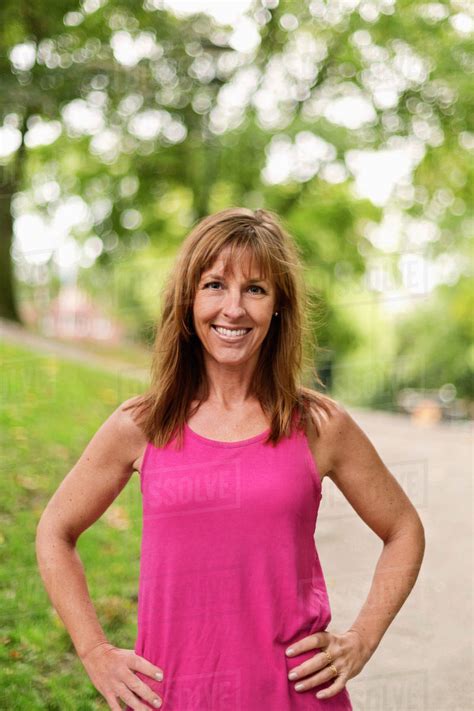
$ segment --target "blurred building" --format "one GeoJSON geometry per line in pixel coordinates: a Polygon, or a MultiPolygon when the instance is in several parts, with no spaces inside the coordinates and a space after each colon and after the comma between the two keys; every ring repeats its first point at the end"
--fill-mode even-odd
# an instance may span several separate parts
{"type": "Polygon", "coordinates": [[[58,295],[49,304],[36,325],[43,334],[50,337],[62,339],[104,341],[114,344],[120,342],[124,334],[124,330],[122,326],[105,314],[104,310],[85,292],[74,284],[63,285],[58,295]]]}

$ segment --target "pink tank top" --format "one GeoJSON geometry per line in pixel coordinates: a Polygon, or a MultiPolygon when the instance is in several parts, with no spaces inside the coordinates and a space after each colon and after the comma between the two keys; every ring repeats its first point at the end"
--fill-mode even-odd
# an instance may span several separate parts
{"type": "Polygon", "coordinates": [[[164,679],[161,683],[140,673],[136,675],[161,696],[163,711],[284,711],[353,710],[347,688],[330,698],[318,700],[315,693],[333,683],[329,681],[301,693],[288,678],[289,670],[314,656],[320,648],[290,658],[285,655],[286,647],[314,632],[324,630],[332,619],[327,591],[314,539],[318,509],[322,495],[320,478],[304,433],[295,430],[275,446],[264,442],[270,430],[244,440],[229,442],[213,440],[197,434],[186,423],[183,450],[177,451],[174,440],[161,449],[148,442],[143,459],[141,478],[143,517],[138,604],[138,629],[135,652],[163,669],[164,679]]]}

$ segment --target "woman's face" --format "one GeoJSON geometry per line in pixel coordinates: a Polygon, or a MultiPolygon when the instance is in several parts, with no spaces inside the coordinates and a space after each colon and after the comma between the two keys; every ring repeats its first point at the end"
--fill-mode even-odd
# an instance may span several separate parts
{"type": "Polygon", "coordinates": [[[248,281],[243,274],[248,274],[251,256],[247,253],[242,261],[233,265],[233,271],[224,276],[225,249],[211,267],[202,274],[196,293],[193,307],[194,327],[206,353],[219,363],[233,365],[242,364],[255,356],[255,361],[261,345],[268,331],[274,311],[275,292],[273,284],[261,278],[259,272],[255,264],[248,281]]]}

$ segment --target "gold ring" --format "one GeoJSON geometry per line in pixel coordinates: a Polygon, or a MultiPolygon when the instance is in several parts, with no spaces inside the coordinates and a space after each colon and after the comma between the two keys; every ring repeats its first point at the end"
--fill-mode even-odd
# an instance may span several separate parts
{"type": "Polygon", "coordinates": [[[333,665],[335,664],[331,664],[330,667],[334,672],[334,675],[337,676],[338,676],[339,673],[338,672],[335,666],[333,665]]]}
{"type": "Polygon", "coordinates": [[[329,652],[325,651],[327,650],[322,650],[325,655],[326,655],[328,660],[328,664],[329,664],[333,661],[332,657],[329,652]]]}

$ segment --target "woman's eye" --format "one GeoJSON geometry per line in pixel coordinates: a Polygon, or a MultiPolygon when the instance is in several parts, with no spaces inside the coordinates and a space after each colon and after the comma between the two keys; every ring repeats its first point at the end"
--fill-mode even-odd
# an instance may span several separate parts
{"type": "MultiPolygon", "coordinates": [[[[247,288],[252,289],[259,289],[261,294],[262,293],[266,293],[263,287],[256,285],[252,285],[247,288]]],[[[212,281],[214,282],[209,282],[203,287],[206,288],[215,285],[221,285],[221,283],[217,281],[212,281]]],[[[210,290],[214,290],[216,289],[212,289],[210,290]]]]}

